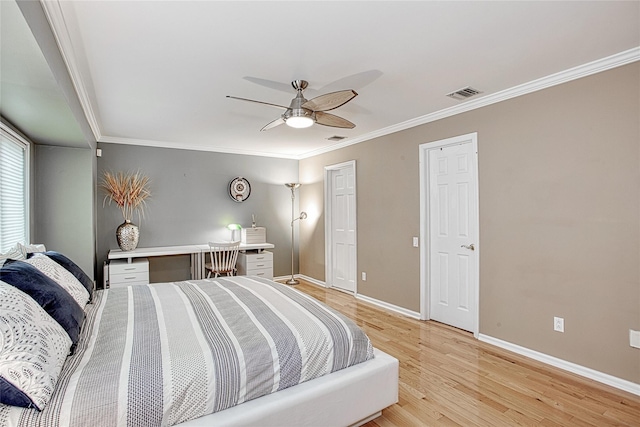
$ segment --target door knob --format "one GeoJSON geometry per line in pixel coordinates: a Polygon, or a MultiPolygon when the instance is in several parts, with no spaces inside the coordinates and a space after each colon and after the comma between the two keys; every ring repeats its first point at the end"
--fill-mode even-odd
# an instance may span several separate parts
{"type": "Polygon", "coordinates": [[[469,245],[461,245],[462,248],[465,248],[470,250],[473,251],[475,250],[474,244],[473,243],[469,245]]]}

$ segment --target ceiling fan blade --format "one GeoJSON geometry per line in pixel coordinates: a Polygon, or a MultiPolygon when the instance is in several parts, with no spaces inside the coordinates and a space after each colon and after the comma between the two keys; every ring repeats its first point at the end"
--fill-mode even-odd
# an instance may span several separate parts
{"type": "Polygon", "coordinates": [[[265,102],[243,98],[232,96],[228,96],[228,95],[225,97],[229,98],[244,101],[256,103],[284,109],[288,109],[289,107],[265,102]]]}
{"type": "Polygon", "coordinates": [[[302,107],[310,110],[318,112],[331,110],[340,107],[351,100],[358,95],[354,90],[344,90],[318,96],[302,104],[302,107]]]}
{"type": "Polygon", "coordinates": [[[335,91],[345,87],[355,88],[353,90],[359,90],[373,82],[383,75],[381,71],[375,69],[369,70],[338,79],[317,90],[320,93],[335,91]]]}
{"type": "Polygon", "coordinates": [[[315,113],[316,123],[322,125],[326,126],[351,129],[355,127],[355,124],[341,117],[328,113],[319,111],[315,113]]]}
{"type": "MultiPolygon", "coordinates": [[[[288,82],[287,84],[270,80],[253,77],[249,76],[245,76],[243,79],[261,86],[289,93],[291,93],[291,86],[288,82]]],[[[344,85],[340,87],[345,87],[344,85]]]]}
{"type": "Polygon", "coordinates": [[[265,131],[273,128],[280,125],[285,123],[285,120],[281,117],[269,123],[262,128],[261,131],[265,131]]]}

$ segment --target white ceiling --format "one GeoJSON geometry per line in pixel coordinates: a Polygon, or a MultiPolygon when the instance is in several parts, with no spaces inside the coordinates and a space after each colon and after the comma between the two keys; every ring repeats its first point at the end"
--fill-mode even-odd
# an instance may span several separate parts
{"type": "Polygon", "coordinates": [[[361,141],[461,105],[445,94],[469,85],[484,92],[471,99],[490,98],[520,85],[634,49],[635,61],[640,43],[640,2],[524,2],[404,2],[358,1],[354,2],[190,1],[65,1],[44,3],[89,122],[98,141],[299,158],[326,150],[336,143],[326,139],[335,135],[348,137],[340,145],[361,141]],[[267,106],[228,99],[226,94],[287,106],[295,94],[289,83],[296,78],[310,81],[306,98],[341,89],[355,89],[360,96],[333,112],[357,124],[350,130],[318,126],[302,130],[281,126],[263,133],[258,130],[278,117],[281,111],[267,106]]]}

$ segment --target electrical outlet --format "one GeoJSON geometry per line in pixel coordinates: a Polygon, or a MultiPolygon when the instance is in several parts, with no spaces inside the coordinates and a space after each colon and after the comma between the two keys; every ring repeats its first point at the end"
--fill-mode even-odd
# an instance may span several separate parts
{"type": "Polygon", "coordinates": [[[631,329],[629,330],[630,340],[630,346],[636,348],[640,348],[640,331],[636,331],[631,329]]]}
{"type": "Polygon", "coordinates": [[[363,272],[361,273],[362,281],[366,281],[367,280],[366,277],[366,272],[363,272]]]}
{"type": "Polygon", "coordinates": [[[417,237],[413,237],[413,247],[419,247],[419,238],[417,237]]]}
{"type": "Polygon", "coordinates": [[[559,317],[554,317],[554,331],[562,332],[563,334],[564,330],[564,319],[559,317]]]}

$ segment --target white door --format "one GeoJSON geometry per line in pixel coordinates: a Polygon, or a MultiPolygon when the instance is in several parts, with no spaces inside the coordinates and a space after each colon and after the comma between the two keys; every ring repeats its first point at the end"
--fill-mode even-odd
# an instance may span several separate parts
{"type": "Polygon", "coordinates": [[[442,141],[426,151],[426,161],[428,181],[428,217],[426,221],[428,229],[428,273],[429,318],[469,331],[477,334],[479,270],[478,261],[478,215],[477,172],[477,146],[476,133],[442,141]]]}
{"type": "Polygon", "coordinates": [[[356,261],[356,199],[355,176],[355,162],[348,162],[343,164],[332,166],[326,168],[327,198],[327,211],[326,216],[328,223],[328,249],[327,260],[330,260],[327,270],[328,285],[347,291],[355,293],[357,272],[356,261]]]}

